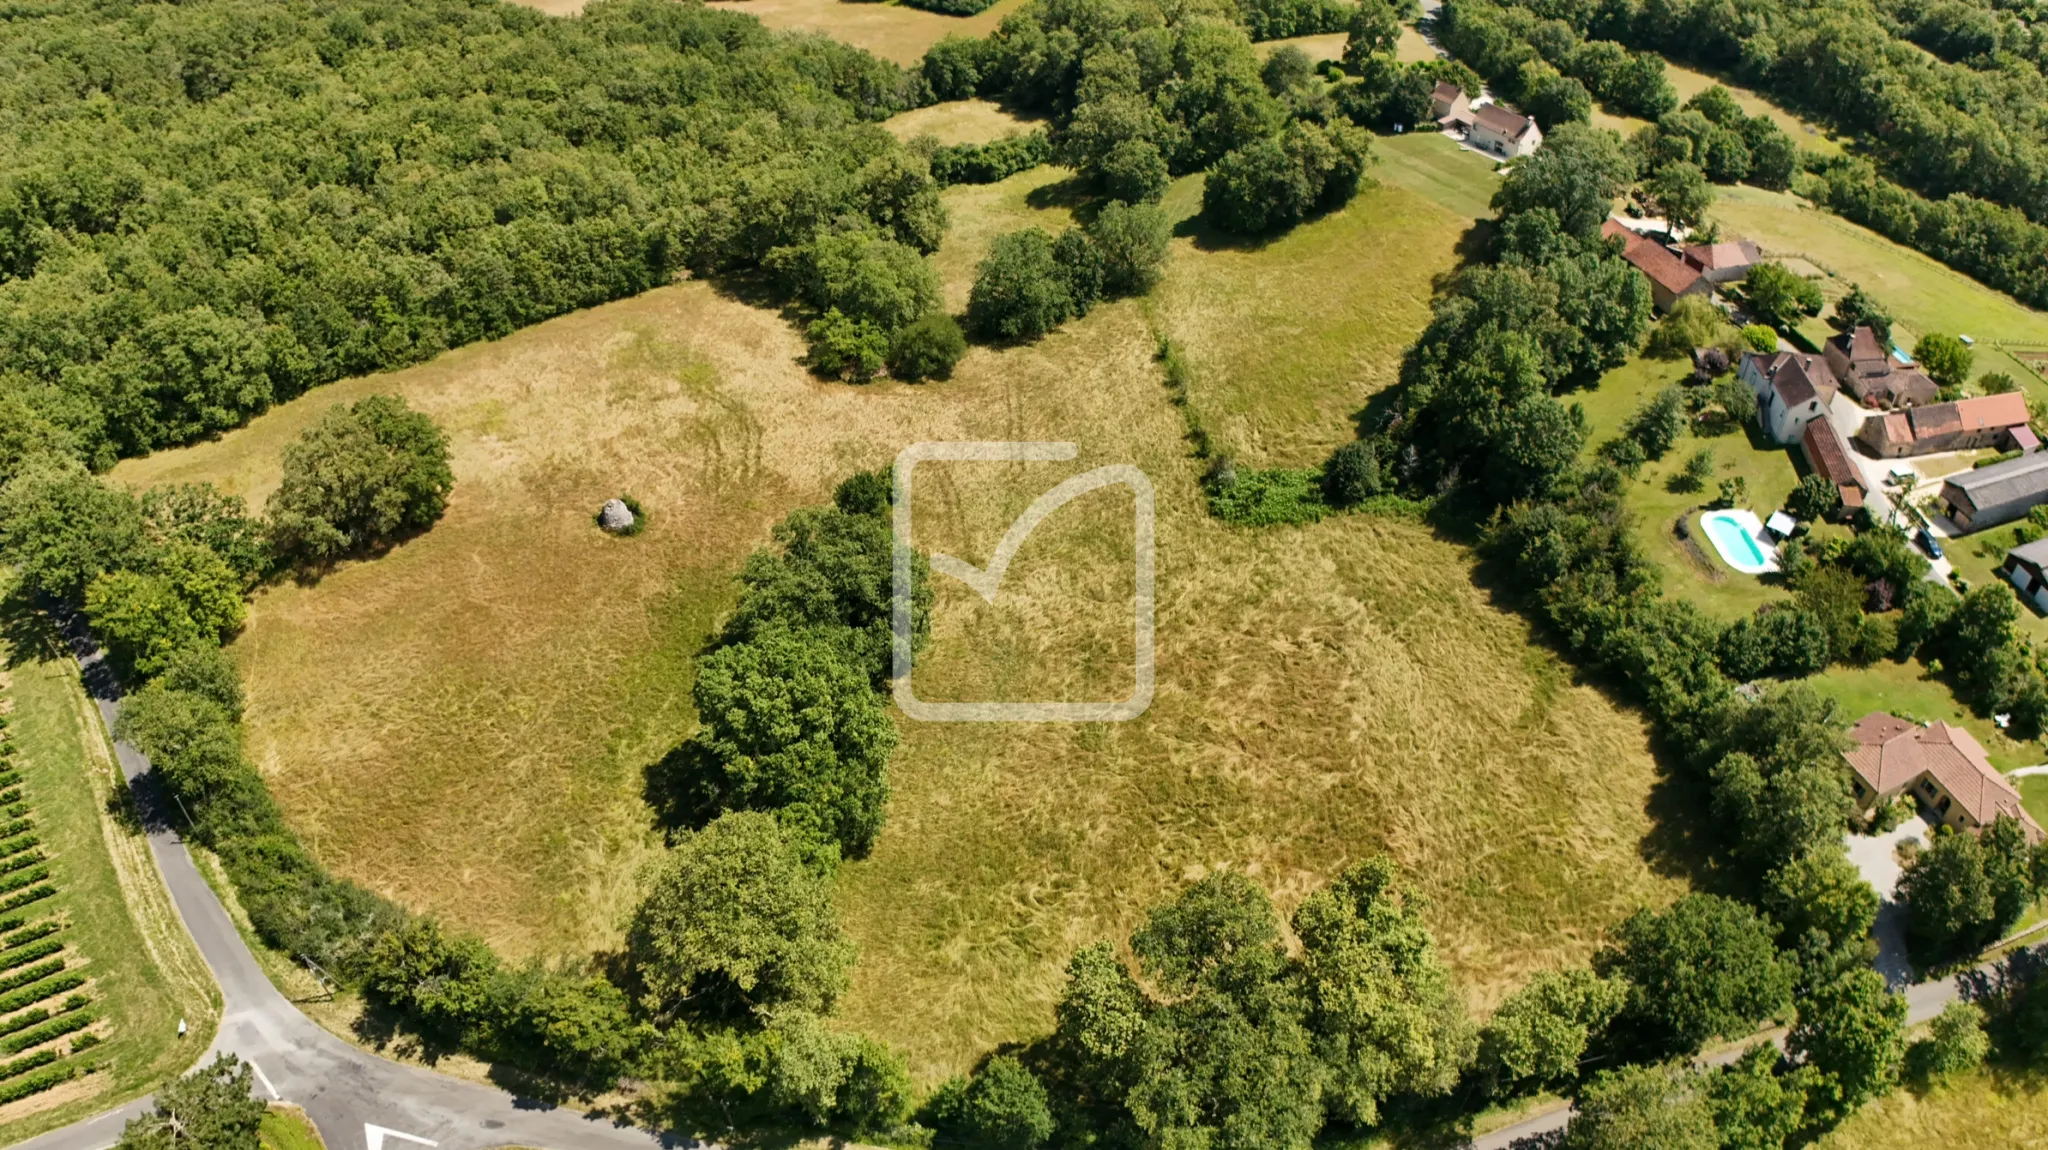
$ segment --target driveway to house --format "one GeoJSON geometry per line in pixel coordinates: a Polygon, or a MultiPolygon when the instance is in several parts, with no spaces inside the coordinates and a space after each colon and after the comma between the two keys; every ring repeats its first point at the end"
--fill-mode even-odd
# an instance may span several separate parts
{"type": "MultiPolygon", "coordinates": [[[[1846,392],[1838,392],[1830,404],[1828,416],[1849,446],[1847,454],[1863,479],[1867,494],[1866,503],[1873,518],[1880,522],[1895,521],[1912,533],[1920,522],[1911,513],[1895,508],[1896,504],[1925,489],[1930,481],[1919,471],[1918,460],[1946,458],[1951,453],[1883,460],[1864,455],[1856,446],[1855,433],[1873,413],[1855,402],[1846,392]],[[1918,477],[1913,488],[1894,494],[1890,485],[1890,473],[1895,469],[1907,471],[1918,477]]],[[[1945,516],[1931,515],[1926,518],[1931,532],[1944,541],[1961,533],[1945,516]]],[[[1950,560],[1929,558],[1931,569],[1927,579],[1947,586],[1953,570],[1950,560]]]]}
{"type": "Polygon", "coordinates": [[[1913,971],[1906,949],[1905,930],[1906,909],[1893,899],[1902,870],[1898,857],[1899,846],[1909,840],[1926,844],[1930,831],[1924,820],[1916,815],[1888,834],[1874,835],[1845,834],[1848,858],[1882,899],[1874,931],[1879,950],[1875,966],[1894,992],[1910,984],[1913,971]]]}
{"type": "MultiPolygon", "coordinates": [[[[339,1039],[308,1019],[272,985],[182,842],[161,814],[162,795],[145,757],[128,742],[115,743],[116,755],[141,808],[151,847],[178,912],[219,984],[222,996],[221,1028],[202,1062],[223,1051],[234,1054],[256,1067],[259,1097],[301,1105],[316,1124],[329,1150],[410,1150],[417,1146],[470,1150],[515,1146],[560,1150],[628,1150],[697,1145],[561,1107],[376,1057],[339,1039]]],[[[147,1098],[17,1145],[19,1150],[102,1150],[117,1143],[126,1122],[147,1110],[147,1098]]],[[[121,702],[118,683],[81,624],[66,629],[86,684],[111,732],[121,702]]]]}

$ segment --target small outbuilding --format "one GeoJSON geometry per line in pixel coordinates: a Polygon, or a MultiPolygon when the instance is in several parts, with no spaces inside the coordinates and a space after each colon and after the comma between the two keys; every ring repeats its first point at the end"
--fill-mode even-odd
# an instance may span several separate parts
{"type": "Polygon", "coordinates": [[[1999,569],[1999,574],[2013,584],[2020,594],[2038,609],[2048,613],[2048,537],[2009,549],[1999,569]]]}
{"type": "Polygon", "coordinates": [[[1757,244],[1747,238],[1716,243],[1691,245],[1683,250],[1682,257],[1686,265],[1697,271],[1711,284],[1718,285],[1743,279],[1751,268],[1762,260],[1762,254],[1757,244]]]}

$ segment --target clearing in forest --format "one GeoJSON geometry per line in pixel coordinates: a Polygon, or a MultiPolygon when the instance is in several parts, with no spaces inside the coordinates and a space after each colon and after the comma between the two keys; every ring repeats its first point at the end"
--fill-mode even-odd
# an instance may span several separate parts
{"type": "MultiPolygon", "coordinates": [[[[1375,377],[1335,349],[1362,314],[1406,330],[1381,337],[1387,364],[1423,320],[1429,273],[1404,271],[1397,299],[1373,300],[1394,281],[1364,270],[1419,244],[1379,222],[1427,210],[1375,193],[1261,250],[1202,250],[1195,229],[1176,241],[1169,284],[1151,299],[1110,304],[1031,347],[972,350],[950,382],[855,387],[808,377],[789,324],[697,282],[571,315],[400,372],[328,386],[214,442],[121,465],[115,478],[134,485],[207,478],[259,502],[276,483],[279,449],[330,404],[395,390],[450,430],[457,485],[445,520],[384,558],[260,593],[234,650],[249,689],[249,750],[311,848],[343,874],[480,932],[515,955],[615,947],[638,865],[659,848],[640,794],[642,768],[689,732],[692,657],[736,592],[731,577],[778,517],[917,439],[1058,439],[1080,444],[1079,466],[1135,463],[1158,487],[1158,699],[1141,719],[1115,725],[903,724],[887,827],[871,857],[842,867],[839,903],[862,955],[841,1018],[906,1050],[921,1082],[963,1069],[994,1044],[1043,1033],[1074,947],[1127,934],[1149,906],[1210,866],[1244,867],[1287,908],[1354,859],[1389,850],[1424,896],[1443,952],[1474,1002],[1486,1004],[1535,969],[1583,959],[1612,923],[1683,889],[1649,814],[1656,777],[1641,719],[1584,685],[1472,576],[1473,556],[1413,522],[1344,515],[1307,528],[1236,530],[1211,520],[1153,353],[1162,330],[1188,340],[1197,382],[1232,366],[1323,381],[1327,397],[1288,396],[1268,414],[1267,440],[1324,451],[1375,377]],[[598,502],[625,490],[652,513],[642,537],[612,540],[590,523],[598,502]],[[1259,283],[1316,304],[1283,327],[1245,299],[1259,283]],[[1207,314],[1229,331],[1201,347],[1183,330],[1207,314]],[[1293,410],[1317,428],[1289,433],[1279,419],[1293,410]]],[[[1123,676],[1129,645],[1129,497],[1106,491],[1063,509],[1019,554],[993,607],[940,578],[941,613],[920,689],[931,697],[1072,698],[1123,676]]],[[[1066,472],[1032,464],[1004,474],[941,469],[928,482],[916,540],[979,563],[1010,516],[1066,472]]],[[[948,189],[955,224],[939,260],[950,306],[961,305],[979,253],[1002,230],[1067,222],[1061,171],[1043,168],[997,185],[948,189]]],[[[1435,272],[1445,271],[1458,227],[1445,226],[1435,272]]]]}
{"type": "MultiPolygon", "coordinates": [[[[1395,180],[1408,157],[1398,152],[1375,163],[1368,185],[1345,207],[1263,243],[1232,242],[1200,232],[1198,218],[1183,224],[1197,239],[1183,242],[1152,302],[1163,334],[1176,341],[1194,368],[1189,397],[1221,449],[1249,467],[1313,467],[1357,433],[1354,418],[1369,397],[1397,381],[1402,356],[1427,321],[1435,284],[1454,269],[1472,221],[1395,180]]],[[[1200,176],[1178,182],[1164,201],[1175,216],[1192,217],[1199,210],[1200,176]]],[[[1482,160],[1467,168],[1433,148],[1427,153],[1489,182],[1494,179],[1482,160]]]]}
{"type": "MultiPolygon", "coordinates": [[[[860,0],[711,0],[708,7],[747,13],[771,28],[821,33],[901,65],[917,63],[931,45],[948,35],[983,36],[993,31],[1005,16],[1023,6],[1028,0],[999,0],[986,10],[969,17],[949,16],[894,3],[864,2],[860,0]]],[[[580,10],[584,0],[528,0],[544,10],[580,10]]]]}
{"type": "Polygon", "coordinates": [[[942,146],[969,143],[987,143],[1006,136],[1026,134],[1043,126],[1040,122],[1022,118],[987,100],[969,99],[934,104],[897,114],[882,123],[899,139],[907,141],[919,136],[931,136],[942,146]]]}

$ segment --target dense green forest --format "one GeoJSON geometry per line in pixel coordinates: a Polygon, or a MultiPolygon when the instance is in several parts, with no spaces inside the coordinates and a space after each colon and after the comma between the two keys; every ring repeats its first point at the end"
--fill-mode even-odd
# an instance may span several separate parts
{"type": "Polygon", "coordinates": [[[827,38],[770,33],[751,18],[663,0],[602,0],[572,22],[485,0],[425,0],[409,3],[219,0],[182,5],[71,0],[13,12],[0,37],[0,337],[0,424],[95,463],[207,436],[322,382],[421,360],[437,352],[665,282],[681,268],[704,274],[747,273],[778,247],[806,244],[828,226],[919,253],[935,248],[945,225],[927,169],[874,122],[916,102],[918,78],[827,38]]]}

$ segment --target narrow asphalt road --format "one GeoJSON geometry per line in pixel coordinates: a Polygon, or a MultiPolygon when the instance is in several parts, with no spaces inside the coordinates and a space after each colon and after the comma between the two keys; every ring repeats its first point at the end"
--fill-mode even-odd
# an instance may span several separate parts
{"type": "MultiPolygon", "coordinates": [[[[1966,997],[1976,997],[1997,982],[1998,963],[1989,963],[1946,979],[1911,985],[1903,991],[1908,1007],[1908,1026],[1930,1021],[1950,1003],[1966,997]]],[[[1561,1107],[1472,1140],[1470,1150],[1510,1150],[1518,1141],[1550,1134],[1566,1127],[1570,1119],[1570,1109],[1561,1107]]],[[[1703,1065],[1723,1065],[1735,1060],[1749,1044],[1709,1056],[1700,1060],[1703,1065]]]]}
{"type": "MultiPolygon", "coordinates": [[[[150,812],[149,798],[157,793],[147,759],[127,742],[116,742],[117,758],[143,809],[150,844],[179,913],[222,990],[223,1014],[217,1037],[202,1062],[225,1050],[258,1068],[258,1095],[304,1107],[331,1150],[406,1150],[419,1144],[449,1150],[484,1150],[505,1145],[556,1150],[607,1148],[629,1150],[696,1145],[688,1140],[671,1138],[370,1055],[314,1024],[271,984],[178,836],[150,812]]],[[[127,1120],[146,1111],[147,1099],[19,1144],[21,1150],[102,1150],[116,1143],[127,1120]]],[[[111,732],[119,707],[119,685],[81,625],[67,632],[90,692],[111,732]]]]}

